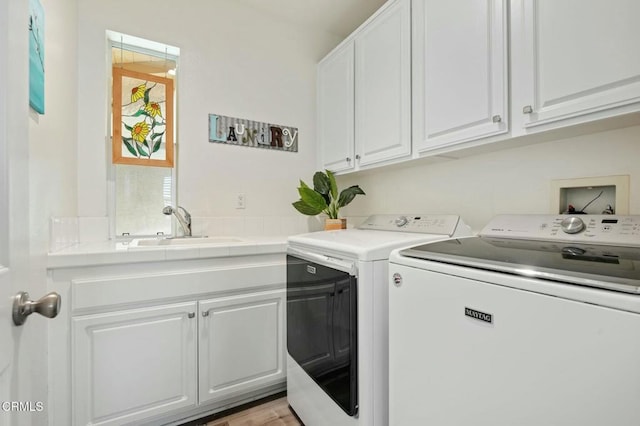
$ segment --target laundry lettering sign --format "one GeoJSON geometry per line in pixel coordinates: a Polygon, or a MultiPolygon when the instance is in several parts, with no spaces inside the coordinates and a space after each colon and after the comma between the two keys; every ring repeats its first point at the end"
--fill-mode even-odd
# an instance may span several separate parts
{"type": "Polygon", "coordinates": [[[234,145],[271,149],[294,152],[298,152],[298,129],[294,127],[260,122],[251,120],[231,117],[214,114],[209,114],[209,142],[214,143],[222,143],[234,145]]]}

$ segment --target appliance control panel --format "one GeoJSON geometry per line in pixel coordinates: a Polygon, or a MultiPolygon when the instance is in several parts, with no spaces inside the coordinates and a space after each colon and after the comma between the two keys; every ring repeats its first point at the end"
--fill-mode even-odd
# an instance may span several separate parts
{"type": "Polygon", "coordinates": [[[394,231],[416,233],[422,233],[446,235],[454,235],[460,219],[458,215],[372,215],[365,220],[358,228],[363,229],[387,231],[394,231]]]}
{"type": "Polygon", "coordinates": [[[588,244],[598,244],[628,246],[635,246],[640,247],[640,215],[621,216],[617,215],[500,215],[492,219],[478,235],[489,237],[558,241],[570,241],[588,244]]]}

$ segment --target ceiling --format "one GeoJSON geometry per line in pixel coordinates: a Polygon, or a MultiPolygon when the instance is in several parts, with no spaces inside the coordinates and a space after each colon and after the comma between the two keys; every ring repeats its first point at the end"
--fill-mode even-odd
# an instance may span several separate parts
{"type": "MultiPolygon", "coordinates": [[[[388,0],[235,0],[273,17],[307,28],[312,28],[318,31],[325,31],[341,39],[345,38],[388,0]]],[[[175,61],[142,53],[129,51],[115,47],[112,51],[112,64],[122,64],[125,68],[135,71],[154,74],[163,74],[169,78],[168,71],[176,67],[175,61]]],[[[139,41],[128,43],[134,45],[141,45],[139,41]]],[[[113,40],[123,40],[117,37],[113,40]]],[[[178,53],[171,51],[172,55],[178,53]]]]}
{"type": "Polygon", "coordinates": [[[235,0],[273,16],[278,16],[283,20],[330,33],[343,39],[353,31],[378,9],[387,0],[235,0]]]}

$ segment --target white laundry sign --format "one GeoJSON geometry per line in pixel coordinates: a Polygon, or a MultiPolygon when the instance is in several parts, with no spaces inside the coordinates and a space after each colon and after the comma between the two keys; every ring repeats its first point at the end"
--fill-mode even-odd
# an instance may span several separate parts
{"type": "Polygon", "coordinates": [[[298,129],[295,127],[259,122],[251,120],[231,117],[214,114],[209,114],[209,142],[214,143],[222,143],[234,145],[266,148],[294,152],[298,152],[298,129]]]}

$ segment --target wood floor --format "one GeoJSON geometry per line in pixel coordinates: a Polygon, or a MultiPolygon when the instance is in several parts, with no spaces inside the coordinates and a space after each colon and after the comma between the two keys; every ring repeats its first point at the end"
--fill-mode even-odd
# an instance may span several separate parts
{"type": "Polygon", "coordinates": [[[286,397],[282,397],[250,408],[246,410],[235,413],[225,417],[208,422],[205,426],[303,426],[289,409],[286,397]]]}

